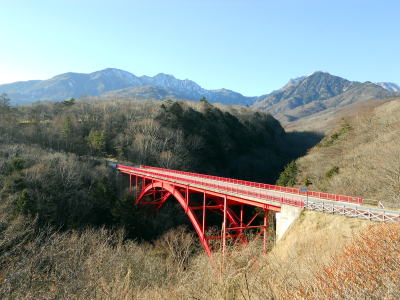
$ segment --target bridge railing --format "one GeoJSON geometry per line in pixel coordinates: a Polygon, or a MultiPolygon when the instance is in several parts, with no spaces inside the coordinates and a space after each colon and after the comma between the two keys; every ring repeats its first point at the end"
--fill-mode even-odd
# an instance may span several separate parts
{"type": "Polygon", "coordinates": [[[319,198],[333,201],[337,201],[360,204],[363,203],[364,198],[343,195],[326,193],[313,191],[302,191],[297,188],[285,187],[281,186],[262,183],[258,183],[249,181],[234,179],[229,178],[203,174],[181,171],[141,165],[140,168],[147,169],[151,169],[156,171],[160,171],[201,178],[212,180],[221,181],[236,184],[264,189],[271,190],[299,195],[319,198]]]}
{"type": "Polygon", "coordinates": [[[237,186],[228,185],[224,185],[219,183],[213,183],[200,180],[193,179],[161,173],[154,172],[147,170],[143,168],[139,168],[117,165],[117,170],[125,169],[134,174],[136,173],[137,175],[142,176],[143,173],[150,177],[158,178],[156,177],[166,178],[172,181],[184,182],[184,184],[188,184],[206,187],[208,187],[212,189],[234,194],[253,197],[261,200],[265,200],[284,204],[288,204],[293,206],[304,207],[305,204],[303,200],[291,199],[284,197],[280,197],[268,195],[266,192],[243,189],[237,186]]]}

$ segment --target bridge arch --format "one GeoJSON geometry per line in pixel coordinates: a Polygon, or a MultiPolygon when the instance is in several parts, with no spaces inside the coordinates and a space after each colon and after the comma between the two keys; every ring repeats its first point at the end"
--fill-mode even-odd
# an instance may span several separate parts
{"type": "Polygon", "coordinates": [[[152,182],[142,189],[142,190],[138,197],[136,202],[139,203],[147,193],[154,189],[159,188],[167,192],[166,197],[163,201],[165,201],[170,195],[174,196],[186,213],[195,229],[202,244],[208,256],[211,256],[211,249],[207,239],[206,238],[205,233],[197,217],[189,205],[189,201],[186,201],[185,197],[177,190],[171,185],[166,183],[160,182],[152,182]]]}

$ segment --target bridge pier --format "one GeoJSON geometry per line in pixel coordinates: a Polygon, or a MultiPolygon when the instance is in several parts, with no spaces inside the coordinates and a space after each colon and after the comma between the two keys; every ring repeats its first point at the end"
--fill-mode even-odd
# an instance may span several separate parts
{"type": "Polygon", "coordinates": [[[281,211],[276,213],[276,241],[278,241],[283,237],[285,233],[290,227],[293,223],[300,215],[303,209],[302,207],[299,207],[287,205],[282,204],[281,209],[281,211]]]}

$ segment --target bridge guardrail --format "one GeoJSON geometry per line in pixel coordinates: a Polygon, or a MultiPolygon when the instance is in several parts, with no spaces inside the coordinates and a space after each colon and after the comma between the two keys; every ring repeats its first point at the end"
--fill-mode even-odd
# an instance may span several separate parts
{"type": "Polygon", "coordinates": [[[142,165],[141,164],[140,168],[145,169],[152,169],[158,171],[166,171],[172,173],[213,180],[223,181],[226,182],[264,189],[271,190],[288,193],[305,196],[311,197],[315,197],[328,200],[345,202],[358,204],[362,204],[364,200],[363,198],[343,195],[311,191],[307,191],[303,192],[296,188],[286,187],[275,185],[260,183],[253,182],[222,177],[182,171],[166,169],[142,165]]]}
{"type": "Polygon", "coordinates": [[[209,187],[231,193],[241,195],[249,196],[257,198],[261,200],[267,200],[284,204],[288,204],[293,206],[304,207],[304,201],[300,200],[293,199],[289,199],[284,197],[278,197],[269,195],[260,191],[252,191],[241,189],[237,187],[230,186],[212,183],[199,180],[189,179],[171,175],[158,173],[149,171],[142,168],[137,168],[119,165],[116,165],[117,169],[127,169],[133,172],[137,172],[139,176],[144,176],[139,173],[144,173],[154,177],[155,176],[166,178],[173,180],[179,181],[183,181],[187,183],[192,184],[209,187]]]}

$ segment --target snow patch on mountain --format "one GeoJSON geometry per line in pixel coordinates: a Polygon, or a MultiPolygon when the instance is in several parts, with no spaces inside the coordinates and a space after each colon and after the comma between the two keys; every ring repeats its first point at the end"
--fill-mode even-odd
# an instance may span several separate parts
{"type": "Polygon", "coordinates": [[[377,82],[376,84],[384,88],[389,91],[394,92],[400,92],[400,85],[397,84],[392,82],[377,82]]]}

